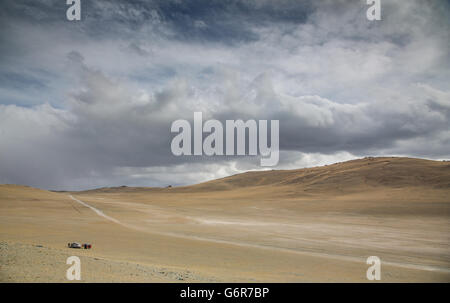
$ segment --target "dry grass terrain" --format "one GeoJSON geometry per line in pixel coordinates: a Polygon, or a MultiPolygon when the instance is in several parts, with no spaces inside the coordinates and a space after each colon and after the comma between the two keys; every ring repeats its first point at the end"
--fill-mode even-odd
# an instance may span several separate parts
{"type": "Polygon", "coordinates": [[[379,256],[382,262],[382,282],[450,282],[450,162],[403,158],[366,158],[321,167],[293,170],[250,172],[191,186],[168,188],[105,188],[82,192],[53,192],[15,185],[0,185],[0,281],[24,281],[65,282],[66,258],[72,255],[80,256],[82,264],[82,281],[93,282],[122,281],[137,282],[214,282],[218,281],[237,282],[331,282],[366,281],[367,256],[379,256]],[[77,250],[66,248],[69,241],[93,243],[92,250],[77,250]]]}

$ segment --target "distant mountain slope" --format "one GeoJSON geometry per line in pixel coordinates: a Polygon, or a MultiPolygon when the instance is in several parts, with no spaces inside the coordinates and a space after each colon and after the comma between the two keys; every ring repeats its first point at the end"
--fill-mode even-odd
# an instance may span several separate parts
{"type": "Polygon", "coordinates": [[[179,188],[179,190],[200,191],[226,190],[258,186],[289,186],[308,191],[329,191],[333,189],[347,191],[376,187],[385,187],[398,188],[422,186],[439,189],[450,189],[450,162],[444,161],[437,161],[409,158],[383,157],[375,158],[370,157],[362,159],[354,160],[325,166],[292,170],[279,170],[248,172],[202,183],[196,185],[179,188]]]}
{"type": "MultiPolygon", "coordinates": [[[[274,192],[278,189],[288,190],[292,192],[317,193],[345,193],[362,192],[368,190],[386,188],[394,189],[418,187],[431,189],[450,190],[450,161],[437,161],[413,158],[399,157],[366,157],[366,158],[354,160],[317,167],[289,170],[276,170],[254,171],[238,174],[194,185],[166,188],[144,187],[107,187],[84,191],[77,193],[125,193],[148,192],[161,193],[170,192],[174,193],[228,191],[246,191],[245,195],[251,195],[251,188],[265,189],[269,192],[274,192]]],[[[2,190],[18,190],[33,191],[32,188],[13,185],[0,185],[2,190]]]]}

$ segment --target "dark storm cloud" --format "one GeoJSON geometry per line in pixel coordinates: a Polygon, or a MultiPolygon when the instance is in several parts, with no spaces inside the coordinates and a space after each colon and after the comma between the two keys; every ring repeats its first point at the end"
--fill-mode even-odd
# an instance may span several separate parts
{"type": "MultiPolygon", "coordinates": [[[[120,33],[135,31],[152,24],[153,30],[159,34],[166,34],[175,39],[186,40],[193,39],[203,41],[210,41],[226,43],[253,40],[257,40],[258,36],[252,31],[252,27],[267,25],[274,23],[288,23],[297,24],[306,21],[307,17],[314,9],[313,5],[307,1],[301,2],[293,0],[287,1],[239,1],[203,0],[191,1],[165,0],[153,1],[89,0],[83,0],[82,5],[82,18],[85,23],[77,24],[76,28],[84,31],[88,35],[99,37],[106,37],[120,33]],[[165,30],[160,30],[159,25],[164,26],[165,30]],[[167,28],[171,32],[166,32],[167,28]]],[[[7,1],[2,4],[2,14],[4,18],[20,20],[35,23],[59,24],[65,20],[65,12],[68,6],[62,1],[57,0],[35,1],[20,0],[16,1],[7,1]]]]}
{"type": "Polygon", "coordinates": [[[367,155],[406,155],[433,158],[448,158],[450,147],[449,115],[450,107],[448,47],[448,3],[444,1],[382,1],[382,22],[368,22],[365,17],[366,1],[104,1],[82,0],[82,22],[65,21],[65,1],[43,1],[3,1],[0,5],[0,183],[16,183],[55,189],[73,189],[120,185],[172,185],[193,183],[260,167],[258,157],[174,157],[170,150],[170,124],[177,119],[193,120],[193,111],[202,111],[205,119],[256,119],[280,119],[280,168],[310,166],[367,155]]]}
{"type": "Polygon", "coordinates": [[[252,27],[261,26],[277,22],[288,23],[297,23],[304,22],[312,8],[308,2],[301,3],[297,1],[280,1],[276,3],[261,1],[239,1],[201,0],[199,1],[159,1],[159,10],[164,19],[170,23],[176,33],[176,37],[183,40],[193,39],[229,43],[244,41],[253,41],[259,38],[257,34],[252,31],[252,27]]]}

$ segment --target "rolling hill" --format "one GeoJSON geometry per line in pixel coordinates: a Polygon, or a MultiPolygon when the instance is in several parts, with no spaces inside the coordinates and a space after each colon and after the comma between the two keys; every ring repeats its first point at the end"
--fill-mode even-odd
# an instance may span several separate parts
{"type": "Polygon", "coordinates": [[[65,281],[65,257],[77,253],[83,260],[85,281],[97,282],[120,281],[148,282],[163,281],[291,282],[366,281],[367,256],[378,256],[382,261],[382,280],[386,282],[431,281],[450,282],[450,162],[407,158],[382,157],[360,159],[319,167],[289,170],[252,171],[194,185],[168,188],[115,187],[76,192],[54,192],[17,185],[0,185],[0,281],[65,281]],[[69,241],[90,242],[94,249],[74,251],[66,247],[69,241]]]}

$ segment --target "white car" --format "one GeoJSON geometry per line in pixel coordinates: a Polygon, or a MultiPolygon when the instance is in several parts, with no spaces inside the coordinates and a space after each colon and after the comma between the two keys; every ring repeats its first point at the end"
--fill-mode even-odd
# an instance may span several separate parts
{"type": "Polygon", "coordinates": [[[68,243],[68,247],[71,248],[81,248],[81,244],[77,243],[78,242],[74,242],[72,243],[68,243]]]}

